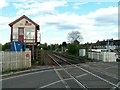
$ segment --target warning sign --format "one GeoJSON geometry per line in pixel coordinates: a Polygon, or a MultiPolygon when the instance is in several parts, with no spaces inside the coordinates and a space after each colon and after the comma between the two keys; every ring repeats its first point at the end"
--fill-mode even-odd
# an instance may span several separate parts
{"type": "Polygon", "coordinates": [[[30,54],[27,53],[26,55],[26,59],[30,59],[30,54]]]}

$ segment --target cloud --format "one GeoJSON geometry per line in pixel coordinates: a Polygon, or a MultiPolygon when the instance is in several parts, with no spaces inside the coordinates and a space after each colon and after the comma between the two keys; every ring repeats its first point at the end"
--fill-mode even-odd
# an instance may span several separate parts
{"type": "Polygon", "coordinates": [[[74,9],[80,9],[80,7],[78,6],[73,6],[74,9]]]}
{"type": "Polygon", "coordinates": [[[89,2],[77,2],[73,4],[73,8],[76,9],[80,9],[80,6],[88,3],[89,2]]]}
{"type": "MultiPolygon", "coordinates": [[[[38,2],[38,0],[14,0],[14,1],[13,0],[9,0],[9,2],[21,2],[21,3],[26,3],[27,2],[27,3],[31,3],[31,2],[38,2]]],[[[40,3],[42,0],[39,1],[40,3]]],[[[43,1],[44,1],[44,0],[43,1]]]]}
{"type": "Polygon", "coordinates": [[[73,5],[83,5],[89,3],[87,2],[78,2],[73,5]]]}
{"type": "Polygon", "coordinates": [[[6,0],[0,0],[0,9],[4,8],[4,7],[8,6],[8,2],[7,4],[6,0]]]}
{"type": "MultiPolygon", "coordinates": [[[[7,27],[9,27],[9,25],[7,25],[18,18],[19,18],[19,16],[15,16],[15,17],[0,16],[0,20],[2,21],[0,22],[1,28],[6,28],[6,29],[9,29],[7,27]],[[6,27],[6,26],[8,26],[6,27]]],[[[1,29],[2,30],[2,29],[1,29]]]]}
{"type": "MultiPolygon", "coordinates": [[[[39,23],[41,23],[44,27],[48,27],[47,29],[49,30],[49,26],[52,26],[52,30],[50,27],[50,31],[53,32],[55,31],[53,30],[59,30],[57,31],[61,34],[58,34],[58,37],[62,37],[66,38],[66,34],[71,31],[73,30],[77,30],[83,33],[80,34],[82,34],[84,39],[84,43],[87,42],[97,42],[95,41],[100,40],[112,38],[117,39],[118,36],[117,31],[118,33],[117,27],[118,23],[117,25],[117,15],[118,17],[117,7],[107,7],[109,8],[104,8],[96,10],[95,12],[91,12],[86,15],[79,15],[71,13],[72,14],[66,13],[62,14],[52,15],[40,16],[33,19],[39,23]],[[64,34],[67,30],[68,32],[65,34],[64,34]],[[107,25],[107,29],[106,27],[107,25]],[[111,12],[112,11],[114,12],[111,12]],[[60,33],[61,32],[63,33],[60,33]]],[[[51,34],[51,33],[46,31],[48,36],[49,35],[51,34]]],[[[52,34],[52,38],[55,38],[54,34],[53,36],[52,34]]],[[[45,30],[46,28],[42,29],[45,30]]]]}
{"type": "Polygon", "coordinates": [[[71,14],[65,13],[63,14],[51,15],[41,16],[35,17],[34,20],[35,21],[42,25],[50,25],[54,26],[59,29],[60,27],[60,31],[62,29],[75,29],[79,28],[80,29],[82,25],[92,25],[90,24],[95,22],[94,21],[90,19],[86,18],[86,16],[85,15],[81,15],[81,16],[76,14],[72,14],[71,12],[71,14]],[[89,23],[90,22],[92,23],[89,23]]]}
{"type": "Polygon", "coordinates": [[[118,12],[118,7],[107,7],[109,8],[104,8],[98,9],[98,10],[94,12],[90,12],[88,15],[88,17],[95,19],[95,25],[100,26],[113,25],[119,24],[118,23],[118,14],[117,16],[118,12]]]}
{"type": "Polygon", "coordinates": [[[10,30],[11,30],[9,25],[7,25],[19,17],[10,17],[0,16],[0,21],[1,19],[0,26],[0,36],[1,34],[0,39],[1,37],[0,43],[5,44],[6,42],[10,42],[10,30]]]}
{"type": "Polygon", "coordinates": [[[77,30],[81,32],[81,36],[82,35],[84,40],[83,43],[90,42],[96,42],[97,40],[101,40],[105,39],[114,38],[116,39],[118,34],[117,33],[117,23],[118,9],[117,7],[113,7],[103,8],[99,9],[94,12],[91,12],[85,15],[79,15],[73,11],[73,13],[65,12],[61,14],[56,9],[56,7],[62,7],[66,5],[67,3],[68,2],[60,1],[48,1],[46,2],[34,2],[33,4],[29,3],[24,4],[18,3],[20,4],[16,3],[13,5],[18,9],[17,16],[17,17],[2,17],[1,15],[0,20],[4,22],[0,22],[0,27],[3,26],[3,27],[1,30],[9,29],[9,26],[7,26],[10,22],[14,20],[19,16],[23,14],[29,15],[33,15],[33,17],[31,19],[40,25],[41,39],[42,43],[46,42],[50,44],[51,43],[62,43],[63,41],[67,41],[67,34],[73,30],[77,30]]]}
{"type": "Polygon", "coordinates": [[[69,23],[64,23],[64,22],[63,23],[60,22],[59,23],[53,23],[51,22],[51,23],[46,23],[46,25],[53,25],[53,26],[56,26],[56,27],[58,30],[69,30],[72,29],[73,31],[74,29],[80,29],[80,27],[76,25],[72,25],[72,24],[70,25],[69,23]],[[64,23],[64,24],[63,23],[64,23]]]}
{"type": "Polygon", "coordinates": [[[18,9],[21,9],[19,10],[18,10],[17,15],[22,15],[23,13],[27,15],[32,15],[39,14],[43,13],[41,14],[45,13],[46,14],[56,13],[55,8],[57,7],[61,7],[66,5],[68,3],[64,1],[51,1],[41,2],[37,1],[39,2],[33,2],[32,4],[30,3],[25,3],[17,4],[19,3],[14,3],[14,6],[18,9]],[[21,11],[22,8],[22,13],[21,11]]]}
{"type": "Polygon", "coordinates": [[[13,4],[17,9],[22,8],[23,4],[21,3],[13,3],[13,4]]]}
{"type": "Polygon", "coordinates": [[[61,31],[57,29],[53,26],[46,26],[48,27],[43,27],[42,29],[42,26],[40,31],[41,33],[41,42],[43,43],[47,42],[49,44],[57,43],[61,44],[63,41],[67,41],[66,38],[66,32],[68,31],[61,31]]]}
{"type": "Polygon", "coordinates": [[[8,17],[0,16],[0,21],[1,19],[0,26],[1,30],[5,30],[10,28],[9,27],[8,25],[12,19],[13,18],[8,17]]]}
{"type": "Polygon", "coordinates": [[[117,13],[118,13],[117,9],[119,8],[108,8],[108,10],[105,10],[103,13],[103,15],[99,16],[98,16],[95,18],[96,24],[100,25],[104,25],[102,24],[107,25],[117,25],[118,23],[118,17],[117,13]],[[105,14],[105,13],[105,11],[109,11],[110,12],[106,12],[107,13],[109,14],[105,14]],[[111,13],[112,10],[114,12],[111,13]],[[117,16],[116,16],[116,15],[117,15],[117,16]]]}
{"type": "Polygon", "coordinates": [[[99,5],[100,5],[103,3],[101,2],[96,3],[99,5]]]}

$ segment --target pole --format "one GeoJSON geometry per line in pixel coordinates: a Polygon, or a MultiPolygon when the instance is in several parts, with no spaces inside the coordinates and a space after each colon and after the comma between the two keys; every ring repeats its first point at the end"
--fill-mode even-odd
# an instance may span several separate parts
{"type": "Polygon", "coordinates": [[[34,35],[33,37],[33,42],[32,49],[33,61],[34,59],[34,35]]]}
{"type": "Polygon", "coordinates": [[[34,61],[34,42],[32,46],[32,51],[33,59],[34,61]]]}
{"type": "Polygon", "coordinates": [[[15,41],[14,42],[15,51],[17,54],[17,50],[16,46],[15,41]]]}
{"type": "Polygon", "coordinates": [[[109,38],[108,41],[108,52],[110,52],[109,43],[109,38]]]}

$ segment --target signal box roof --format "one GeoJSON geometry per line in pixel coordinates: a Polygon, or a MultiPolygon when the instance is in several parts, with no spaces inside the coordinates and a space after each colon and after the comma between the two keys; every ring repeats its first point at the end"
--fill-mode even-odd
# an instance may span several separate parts
{"type": "Polygon", "coordinates": [[[11,28],[14,24],[18,22],[24,18],[26,19],[37,27],[37,30],[39,30],[39,25],[26,16],[24,15],[22,16],[9,24],[9,25],[11,28]]]}

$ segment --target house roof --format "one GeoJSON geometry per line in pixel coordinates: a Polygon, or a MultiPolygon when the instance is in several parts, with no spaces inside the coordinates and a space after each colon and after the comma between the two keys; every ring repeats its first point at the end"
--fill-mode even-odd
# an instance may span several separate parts
{"type": "MultiPolygon", "coordinates": [[[[108,44],[108,40],[104,41],[106,40],[102,41],[99,41],[93,44],[96,45],[98,46],[99,45],[107,45],[108,44]]],[[[116,45],[120,45],[120,40],[110,40],[109,43],[110,44],[116,45]]]]}
{"type": "Polygon", "coordinates": [[[80,42],[78,40],[74,40],[74,44],[75,43],[79,44],[80,42]]]}
{"type": "Polygon", "coordinates": [[[16,23],[24,18],[31,22],[32,23],[37,27],[37,30],[39,30],[39,25],[26,16],[24,15],[22,16],[9,24],[10,27],[14,25],[16,23]]]}

